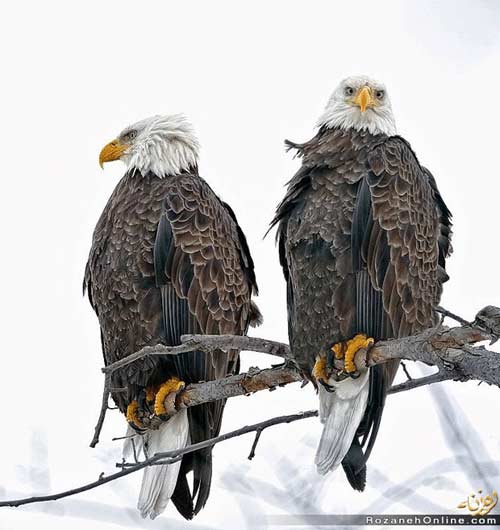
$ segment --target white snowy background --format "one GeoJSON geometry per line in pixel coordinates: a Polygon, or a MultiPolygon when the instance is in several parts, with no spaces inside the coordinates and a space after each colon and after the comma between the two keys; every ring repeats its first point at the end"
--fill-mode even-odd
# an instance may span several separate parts
{"type": "MultiPolygon", "coordinates": [[[[114,471],[122,448],[110,438],[123,434],[124,420],[115,410],[109,414],[97,449],[88,448],[100,407],[102,359],[97,321],[80,288],[94,224],[125,168],[117,162],[101,171],[96,161],[101,147],[127,125],[151,114],[185,112],[194,124],[202,144],[200,172],[234,209],[246,233],[255,259],[265,324],[253,334],[287,341],[284,285],[272,236],[262,239],[287,181],[299,165],[282,147],[285,137],[300,142],[313,136],[315,122],[335,85],[346,75],[365,73],[385,81],[391,96],[400,134],[410,140],[421,161],[431,169],[454,216],[454,248],[442,305],[469,319],[486,304],[500,305],[498,228],[500,88],[500,4],[493,0],[388,2],[266,1],[129,1],[84,2],[20,0],[2,3],[0,10],[0,110],[1,188],[0,200],[1,356],[0,499],[66,490],[114,471]]],[[[351,490],[341,471],[322,479],[314,472],[313,457],[320,430],[316,419],[275,427],[263,433],[254,461],[246,460],[253,437],[238,438],[215,447],[212,493],[207,506],[192,523],[185,522],[172,506],[155,522],[141,520],[134,507],[141,475],[134,475],[64,501],[0,510],[0,530],[33,528],[110,530],[127,528],[234,529],[265,526],[258,518],[267,514],[322,513],[459,513],[455,506],[474,490],[500,488],[500,391],[485,385],[449,383],[389,397],[379,437],[369,464],[368,487],[362,495],[351,490]]],[[[225,431],[278,415],[317,407],[316,398],[310,385],[301,391],[296,386],[229,400],[221,430],[225,431]]],[[[243,368],[268,365],[274,360],[262,355],[243,353],[243,368]]],[[[411,372],[418,377],[421,368],[410,365],[411,372]]]]}

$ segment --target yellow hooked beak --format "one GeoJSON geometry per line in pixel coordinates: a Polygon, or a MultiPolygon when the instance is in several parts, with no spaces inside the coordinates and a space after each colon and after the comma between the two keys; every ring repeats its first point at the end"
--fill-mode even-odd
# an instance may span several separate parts
{"type": "Polygon", "coordinates": [[[372,92],[370,88],[365,86],[360,90],[359,90],[354,99],[353,103],[360,107],[361,112],[364,113],[366,109],[375,105],[375,101],[372,95],[372,92]]]}
{"type": "Polygon", "coordinates": [[[122,143],[117,139],[116,139],[104,146],[100,153],[99,158],[99,163],[102,169],[104,163],[112,161],[119,160],[123,154],[129,146],[126,144],[122,143]]]}

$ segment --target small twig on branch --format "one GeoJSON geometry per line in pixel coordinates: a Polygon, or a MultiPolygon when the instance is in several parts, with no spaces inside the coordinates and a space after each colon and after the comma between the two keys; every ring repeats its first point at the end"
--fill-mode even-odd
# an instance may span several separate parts
{"type": "Polygon", "coordinates": [[[94,448],[97,444],[99,442],[99,438],[108,408],[108,402],[110,393],[110,389],[111,385],[110,377],[107,373],[104,379],[104,383],[102,401],[100,413],[97,424],[96,424],[93,438],[90,444],[90,447],[94,448]]]}
{"type": "Polygon", "coordinates": [[[407,367],[405,362],[403,361],[401,361],[401,366],[407,378],[407,380],[411,380],[413,379],[410,374],[407,367]]]}
{"type": "Polygon", "coordinates": [[[250,453],[248,456],[248,460],[252,460],[255,456],[255,453],[257,445],[260,439],[260,437],[262,433],[262,429],[260,429],[256,431],[256,434],[253,441],[250,453]]]}
{"type": "Polygon", "coordinates": [[[132,434],[116,437],[114,437],[110,440],[113,441],[119,441],[127,439],[135,438],[138,435],[135,433],[133,434],[132,434]]]}
{"type": "Polygon", "coordinates": [[[393,394],[412,389],[417,388],[422,386],[444,381],[448,379],[447,375],[440,372],[415,379],[410,379],[407,381],[393,386],[388,390],[388,394],[393,394]]]}
{"type": "Polygon", "coordinates": [[[472,324],[471,323],[459,316],[447,310],[440,306],[439,305],[436,309],[437,312],[446,317],[448,317],[456,321],[462,325],[463,326],[469,326],[472,324]]]}
{"type": "Polygon", "coordinates": [[[0,501],[0,507],[16,507],[27,504],[57,500],[66,497],[90,490],[117,479],[136,472],[148,466],[161,464],[168,465],[178,461],[186,454],[208,447],[214,446],[219,443],[251,432],[262,431],[267,428],[278,424],[289,423],[316,416],[319,413],[315,410],[295,414],[277,417],[255,424],[243,427],[208,440],[179,449],[170,451],[157,453],[145,460],[131,465],[124,468],[120,471],[109,475],[100,474],[99,478],[95,481],[71,490],[49,495],[32,497],[14,500],[0,501]]]}

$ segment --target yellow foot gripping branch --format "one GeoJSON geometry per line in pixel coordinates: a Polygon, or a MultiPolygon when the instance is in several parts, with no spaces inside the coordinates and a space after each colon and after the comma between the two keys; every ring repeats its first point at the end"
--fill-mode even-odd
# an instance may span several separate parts
{"type": "Polygon", "coordinates": [[[342,342],[334,344],[331,349],[336,359],[344,359],[344,367],[343,372],[350,375],[354,375],[357,374],[357,369],[354,361],[356,353],[361,349],[367,349],[374,344],[374,339],[366,336],[365,334],[357,334],[352,339],[342,342]]]}
{"type": "Polygon", "coordinates": [[[154,407],[154,412],[156,416],[162,416],[172,414],[175,410],[175,399],[177,394],[183,390],[186,386],[184,382],[175,377],[173,377],[162,384],[159,388],[158,392],[156,393],[154,407]]]}
{"type": "Polygon", "coordinates": [[[127,407],[126,416],[127,422],[139,429],[143,429],[145,427],[141,421],[138,416],[139,406],[137,400],[133,400],[127,407]]]}
{"type": "Polygon", "coordinates": [[[330,375],[329,373],[327,360],[325,355],[318,355],[314,366],[312,372],[313,377],[318,381],[323,383],[324,385],[328,385],[328,382],[330,375]]]}

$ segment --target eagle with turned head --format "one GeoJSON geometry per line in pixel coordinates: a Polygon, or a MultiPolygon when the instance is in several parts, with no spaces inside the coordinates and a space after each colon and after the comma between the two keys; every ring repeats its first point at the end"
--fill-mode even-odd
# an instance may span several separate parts
{"type": "Polygon", "coordinates": [[[377,340],[408,336],[436,324],[436,309],[446,280],[445,260],[451,252],[451,215],[439,192],[432,174],[420,164],[408,142],[396,134],[395,123],[387,90],[383,84],[362,75],[343,80],[335,90],[319,120],[317,135],[304,144],[287,143],[302,158],[302,166],[291,180],[285,197],[279,206],[271,226],[278,224],[279,255],[287,285],[288,327],[292,354],[303,372],[319,389],[320,419],[324,426],[315,460],[319,473],[324,474],[342,465],[351,486],[361,491],[366,485],[366,464],[377,435],[387,392],[395,376],[399,362],[395,360],[374,367],[357,369],[356,354],[365,351],[377,340]],[[344,370],[334,370],[334,359],[343,359],[344,370]]]}
{"type": "MultiPolygon", "coordinates": [[[[103,148],[99,157],[100,164],[120,159],[126,163],[127,171],[114,190],[96,226],[85,273],[84,286],[99,320],[105,365],[124,358],[146,346],[179,344],[183,334],[246,334],[249,325],[260,323],[261,316],[251,298],[257,291],[254,267],[245,237],[231,208],[218,197],[198,173],[198,142],[189,123],[180,115],[151,117],[126,128],[118,137],[103,148]]],[[[141,446],[145,455],[181,448],[219,435],[225,402],[221,400],[181,410],[175,414],[175,397],[187,384],[222,378],[239,371],[239,351],[216,351],[211,354],[196,352],[172,356],[144,358],[115,371],[111,375],[112,398],[129,423],[129,431],[124,450],[125,455],[141,446]]],[[[183,456],[181,461],[168,466],[156,465],[145,469],[138,504],[141,516],[154,518],[164,510],[170,498],[182,515],[189,520],[204,506],[209,495],[212,473],[212,448],[206,448],[183,456]],[[191,486],[186,476],[191,472],[193,478],[191,486]]]]}

